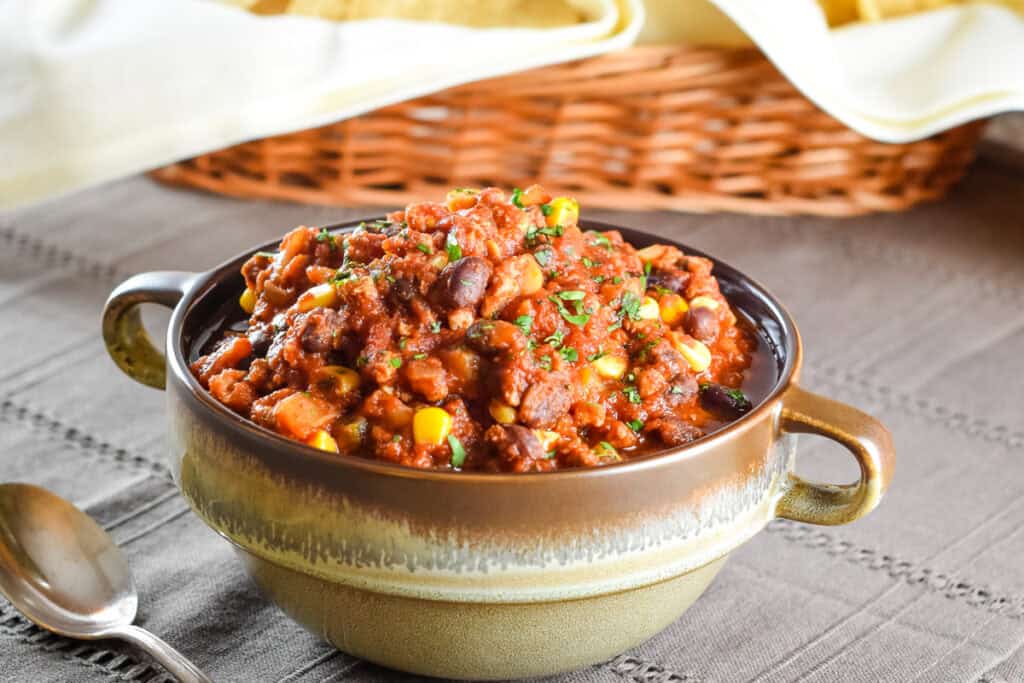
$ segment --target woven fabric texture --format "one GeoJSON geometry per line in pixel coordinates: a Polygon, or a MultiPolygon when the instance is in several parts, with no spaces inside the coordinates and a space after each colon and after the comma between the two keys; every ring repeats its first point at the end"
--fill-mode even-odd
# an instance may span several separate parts
{"type": "MultiPolygon", "coordinates": [[[[806,386],[880,415],[893,431],[898,450],[898,472],[888,497],[874,515],[847,527],[823,528],[777,521],[733,555],[709,590],[685,616],[651,641],[607,663],[557,678],[558,682],[710,683],[715,681],[1024,682],[1024,382],[1024,237],[1019,204],[1024,194],[1024,157],[1002,149],[985,154],[947,200],[899,215],[884,214],[835,222],[818,219],[589,211],[587,215],[681,239],[746,271],[781,296],[801,326],[807,350],[806,386]]],[[[388,682],[412,679],[341,654],[300,629],[258,595],[224,542],[189,513],[163,466],[164,397],[125,378],[106,357],[99,334],[100,307],[114,283],[133,272],[155,269],[204,269],[295,224],[344,220],[366,212],[246,201],[171,189],[135,177],[19,213],[0,215],[0,479],[36,482],[72,499],[108,528],[130,557],[141,595],[140,623],[179,647],[219,681],[388,682]]],[[[41,633],[0,599],[0,681],[160,681],[165,674],[142,656],[115,643],[78,643],[41,633]]],[[[800,472],[832,481],[852,478],[853,466],[838,448],[809,437],[801,441],[800,472]]],[[[155,328],[167,318],[163,311],[146,311],[155,328]]]]}

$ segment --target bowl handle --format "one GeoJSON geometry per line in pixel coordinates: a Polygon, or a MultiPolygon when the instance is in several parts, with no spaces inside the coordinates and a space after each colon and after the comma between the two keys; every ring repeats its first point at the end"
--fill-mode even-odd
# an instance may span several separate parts
{"type": "Polygon", "coordinates": [[[793,384],[782,398],[781,427],[784,432],[816,434],[837,441],[852,453],[860,466],[861,476],[857,483],[845,485],[822,484],[807,481],[791,473],[786,489],[775,511],[779,517],[821,525],[836,525],[852,522],[867,514],[878,505],[892,478],[895,465],[895,452],[890,432],[875,418],[853,407],[815,394],[793,384]]]}
{"type": "Polygon", "coordinates": [[[139,383],[163,390],[166,380],[166,362],[164,356],[153,344],[141,321],[139,305],[145,303],[157,303],[172,308],[180,301],[196,277],[195,273],[172,271],[159,271],[135,275],[122,283],[111,293],[105,304],[102,321],[103,336],[108,353],[120,369],[139,383]]]}

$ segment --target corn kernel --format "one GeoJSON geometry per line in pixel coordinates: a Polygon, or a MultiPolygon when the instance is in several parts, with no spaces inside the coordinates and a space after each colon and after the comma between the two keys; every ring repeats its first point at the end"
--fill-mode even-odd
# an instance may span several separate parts
{"type": "Polygon", "coordinates": [[[354,391],[360,386],[360,377],[357,372],[349,368],[338,365],[329,365],[323,367],[320,371],[321,376],[331,381],[339,393],[346,394],[354,391]]]}
{"type": "Polygon", "coordinates": [[[712,360],[710,351],[703,343],[698,340],[676,334],[672,334],[671,339],[672,344],[677,351],[683,356],[694,372],[699,373],[705,371],[710,365],[712,360]]]}
{"type": "Polygon", "coordinates": [[[308,445],[321,450],[329,452],[338,453],[339,448],[337,443],[330,433],[325,430],[318,430],[307,441],[308,445]]]}
{"type": "Polygon", "coordinates": [[[417,444],[440,445],[444,443],[452,428],[452,418],[444,409],[437,407],[427,407],[416,411],[413,420],[413,432],[414,440],[417,444]]]}
{"type": "Polygon", "coordinates": [[[659,305],[657,301],[650,297],[644,296],[637,311],[637,318],[644,320],[653,320],[658,318],[660,313],[659,309],[659,305]]]}
{"type": "Polygon", "coordinates": [[[703,295],[695,297],[689,302],[689,306],[692,308],[704,307],[713,310],[717,310],[720,305],[718,301],[711,297],[703,295]]]}
{"type": "Polygon", "coordinates": [[[251,315],[254,311],[257,300],[257,297],[255,293],[252,289],[247,287],[240,297],[239,300],[239,304],[245,313],[251,315]]]}
{"type": "Polygon", "coordinates": [[[623,357],[606,355],[599,358],[593,361],[593,365],[598,375],[607,379],[617,379],[623,376],[628,366],[627,360],[623,357]]]}
{"type": "Polygon", "coordinates": [[[337,299],[336,291],[333,284],[327,283],[310,288],[298,298],[297,307],[300,312],[306,312],[319,307],[330,307],[334,305],[337,299]]]}
{"type": "Polygon", "coordinates": [[[689,308],[689,306],[684,298],[677,294],[672,293],[662,296],[659,302],[659,312],[662,320],[668,325],[675,325],[681,322],[689,308]]]}
{"type": "Polygon", "coordinates": [[[546,430],[532,430],[538,439],[542,447],[545,452],[550,451],[551,449],[561,436],[558,432],[546,430]]]}
{"type": "Polygon", "coordinates": [[[546,222],[547,226],[552,227],[557,225],[564,226],[573,226],[577,224],[579,213],[579,204],[574,198],[568,197],[557,197],[550,202],[551,211],[546,217],[546,222]]]}
{"type": "Polygon", "coordinates": [[[544,285],[544,275],[541,268],[532,255],[527,255],[523,262],[523,267],[522,278],[520,282],[520,292],[524,295],[530,295],[540,290],[544,285]]]}
{"type": "Polygon", "coordinates": [[[516,410],[512,407],[496,399],[492,399],[489,404],[489,413],[496,422],[503,424],[510,424],[515,422],[516,418],[516,410]]]}

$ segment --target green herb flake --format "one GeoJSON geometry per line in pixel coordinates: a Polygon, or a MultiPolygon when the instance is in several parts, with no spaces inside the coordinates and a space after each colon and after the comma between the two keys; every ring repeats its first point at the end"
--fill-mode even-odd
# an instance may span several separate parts
{"type": "Polygon", "coordinates": [[[679,395],[684,394],[684,388],[678,385],[673,385],[669,391],[670,394],[679,395]]]}
{"type": "Polygon", "coordinates": [[[558,349],[561,345],[564,339],[565,333],[561,330],[556,330],[553,334],[545,338],[544,342],[551,344],[553,348],[558,349]]]}
{"type": "Polygon", "coordinates": [[[429,245],[422,243],[418,243],[416,246],[417,249],[423,253],[428,255],[434,253],[429,245]]]}
{"type": "Polygon", "coordinates": [[[587,257],[582,257],[581,261],[585,267],[589,268],[593,267],[598,264],[587,257]]]}
{"type": "Polygon", "coordinates": [[[400,443],[402,439],[401,435],[397,434],[396,434],[392,436],[391,441],[394,443],[400,443]]]}
{"type": "Polygon", "coordinates": [[[511,202],[519,208],[525,208],[522,202],[522,190],[517,187],[513,189],[511,196],[511,202]]]}
{"type": "Polygon", "coordinates": [[[452,452],[451,461],[451,466],[455,468],[461,468],[466,460],[466,453],[464,447],[455,435],[449,433],[447,440],[452,452]]]}
{"type": "Polygon", "coordinates": [[[623,388],[623,393],[626,397],[629,402],[633,404],[638,404],[642,403],[642,399],[636,386],[629,385],[623,388]]]}
{"type": "Polygon", "coordinates": [[[532,315],[521,315],[514,320],[514,324],[521,330],[523,334],[528,336],[531,332],[534,319],[532,315]]]}
{"type": "Polygon", "coordinates": [[[446,238],[445,244],[445,248],[449,262],[454,262],[458,260],[462,257],[462,251],[453,232],[449,232],[446,238]]]}
{"type": "Polygon", "coordinates": [[[399,340],[398,346],[400,350],[404,350],[407,347],[408,339],[404,337],[399,340]]]}
{"type": "Polygon", "coordinates": [[[612,250],[612,245],[609,239],[604,235],[598,232],[592,231],[586,233],[595,239],[592,243],[593,246],[602,246],[609,250],[612,250]]]}
{"type": "Polygon", "coordinates": [[[547,371],[551,370],[551,358],[547,355],[543,355],[538,360],[538,366],[547,371]]]}
{"type": "Polygon", "coordinates": [[[620,310],[620,317],[623,315],[627,316],[632,320],[639,320],[639,310],[642,302],[640,298],[631,291],[626,291],[623,295],[620,310]]]}
{"type": "Polygon", "coordinates": [[[637,433],[641,432],[644,426],[644,422],[640,420],[631,420],[626,422],[627,426],[629,426],[631,430],[637,433]]]}
{"type": "Polygon", "coordinates": [[[582,327],[589,321],[591,315],[589,311],[585,312],[579,310],[574,314],[569,311],[562,300],[558,296],[552,295],[547,298],[555,304],[563,319],[572,324],[582,327]]]}
{"type": "Polygon", "coordinates": [[[430,323],[430,328],[433,333],[439,333],[443,324],[440,321],[436,320],[430,323]]]}
{"type": "Polygon", "coordinates": [[[413,359],[416,360],[422,360],[428,357],[426,353],[417,353],[413,355],[413,359]]]}
{"type": "Polygon", "coordinates": [[[541,204],[540,209],[542,213],[545,217],[549,216],[553,211],[553,207],[549,204],[541,204]]]}
{"type": "Polygon", "coordinates": [[[595,361],[607,355],[607,353],[603,350],[594,353],[587,356],[587,361],[591,362],[595,361]]]}
{"type": "Polygon", "coordinates": [[[542,266],[547,266],[550,262],[553,256],[553,251],[548,248],[536,250],[533,255],[538,264],[542,266]]]}
{"type": "Polygon", "coordinates": [[[550,450],[545,453],[544,458],[544,459],[549,460],[555,457],[556,453],[556,450],[550,450]]]}
{"type": "Polygon", "coordinates": [[[606,441],[600,441],[598,447],[601,452],[599,457],[604,457],[613,458],[619,461],[620,456],[614,447],[606,441]]]}
{"type": "Polygon", "coordinates": [[[652,263],[647,261],[644,265],[643,271],[645,276],[650,275],[652,268],[652,263]]]}
{"type": "Polygon", "coordinates": [[[612,280],[613,284],[617,285],[622,283],[623,279],[619,276],[615,276],[612,280]]]}
{"type": "Polygon", "coordinates": [[[327,228],[323,227],[316,236],[316,241],[322,243],[328,243],[331,251],[336,251],[337,245],[334,236],[329,232],[327,228]]]}
{"type": "Polygon", "coordinates": [[[565,290],[557,293],[557,296],[564,301],[577,301],[582,300],[585,296],[585,292],[578,290],[565,290]]]}
{"type": "Polygon", "coordinates": [[[388,362],[391,367],[396,369],[402,366],[402,359],[397,357],[392,357],[388,362]]]}
{"type": "Polygon", "coordinates": [[[604,282],[605,278],[603,275],[598,275],[591,278],[596,283],[600,284],[604,282]]]}
{"type": "Polygon", "coordinates": [[[578,353],[576,349],[572,347],[564,347],[559,350],[559,352],[564,360],[571,363],[578,361],[578,353]]]}

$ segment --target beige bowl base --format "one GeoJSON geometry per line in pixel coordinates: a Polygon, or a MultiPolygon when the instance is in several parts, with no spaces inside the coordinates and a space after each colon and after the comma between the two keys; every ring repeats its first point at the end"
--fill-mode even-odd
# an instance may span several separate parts
{"type": "Polygon", "coordinates": [[[539,603],[466,603],[428,600],[377,593],[325,581],[275,564],[236,548],[252,577],[267,596],[304,627],[351,655],[402,671],[441,678],[491,680],[542,676],[581,668],[610,659],[651,637],[677,619],[704,591],[725,562],[725,557],[679,577],[644,587],[596,597],[539,603]]]}

